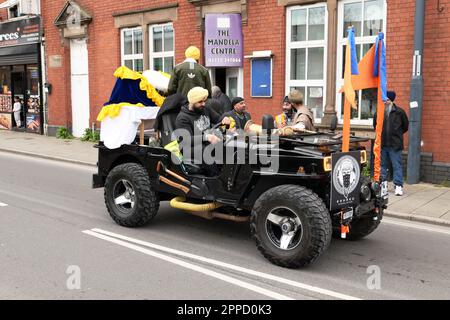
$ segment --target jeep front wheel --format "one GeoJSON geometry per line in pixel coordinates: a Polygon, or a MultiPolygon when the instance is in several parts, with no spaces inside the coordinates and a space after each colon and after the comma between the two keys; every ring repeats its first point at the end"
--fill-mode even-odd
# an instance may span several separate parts
{"type": "Polygon", "coordinates": [[[258,250],[271,262],[284,267],[297,268],[304,266],[316,260],[329,246],[331,239],[332,228],[330,215],[323,202],[314,192],[304,187],[293,185],[283,185],[272,188],[261,195],[256,201],[252,211],[251,220],[251,233],[256,242],[258,250]]]}
{"type": "Polygon", "coordinates": [[[152,219],[157,214],[159,207],[159,200],[158,193],[153,190],[151,186],[148,174],[142,165],[134,163],[126,163],[117,166],[111,170],[106,179],[104,191],[105,203],[108,211],[113,220],[119,225],[129,227],[138,227],[144,225],[152,219]]]}

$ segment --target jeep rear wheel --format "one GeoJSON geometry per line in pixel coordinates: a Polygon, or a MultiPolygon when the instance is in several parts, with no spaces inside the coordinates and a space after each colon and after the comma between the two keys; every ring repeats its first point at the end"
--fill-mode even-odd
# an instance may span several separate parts
{"type": "Polygon", "coordinates": [[[157,193],[152,189],[148,174],[142,165],[134,163],[128,163],[119,165],[110,171],[106,179],[104,191],[105,203],[108,211],[113,220],[120,225],[128,227],[138,227],[144,225],[152,219],[157,214],[159,207],[159,198],[157,193]]]}
{"type": "Polygon", "coordinates": [[[314,261],[326,250],[330,243],[332,230],[330,215],[323,202],[315,193],[308,189],[297,185],[283,185],[272,188],[261,195],[256,201],[251,214],[251,233],[256,242],[258,250],[271,262],[284,267],[297,268],[304,266],[314,261]]]}

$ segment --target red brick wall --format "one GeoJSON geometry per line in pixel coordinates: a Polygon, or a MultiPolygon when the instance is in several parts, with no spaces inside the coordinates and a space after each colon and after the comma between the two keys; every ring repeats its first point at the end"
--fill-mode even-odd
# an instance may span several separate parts
{"type": "Polygon", "coordinates": [[[271,50],[273,55],[273,63],[272,98],[251,98],[251,84],[250,77],[251,69],[249,59],[245,59],[244,70],[244,97],[255,122],[260,123],[262,115],[267,113],[274,115],[280,113],[285,90],[285,41],[286,37],[285,16],[285,7],[277,5],[277,0],[256,0],[252,1],[247,1],[248,5],[248,25],[243,28],[244,38],[244,55],[251,55],[252,51],[271,50]]]}
{"type": "MultiPolygon", "coordinates": [[[[448,126],[450,122],[450,92],[449,88],[450,82],[450,26],[448,22],[450,15],[450,1],[440,1],[445,8],[442,13],[438,13],[435,2],[426,1],[425,19],[423,67],[424,89],[422,128],[422,138],[423,144],[422,151],[433,153],[434,161],[450,163],[450,130],[448,126]]],[[[387,55],[388,81],[389,87],[395,90],[397,94],[396,102],[409,114],[410,85],[412,73],[414,38],[414,26],[415,0],[400,1],[388,0],[387,37],[387,55]]],[[[406,142],[409,134],[405,134],[406,142]]]]}
{"type": "MultiPolygon", "coordinates": [[[[7,9],[3,8],[5,9],[0,9],[0,22],[4,22],[8,20],[8,14],[7,9]]],[[[0,0],[0,4],[4,3],[7,0],[0,0]]]]}
{"type": "Polygon", "coordinates": [[[65,3],[63,0],[58,1],[47,1],[41,2],[42,20],[45,38],[45,57],[47,68],[47,82],[52,85],[52,91],[48,98],[48,125],[71,126],[70,91],[70,52],[69,47],[62,46],[59,32],[53,23],[65,3]],[[49,65],[49,55],[60,55],[62,58],[62,67],[51,68],[49,65]]]}
{"type": "MultiPolygon", "coordinates": [[[[401,107],[409,114],[409,105],[410,85],[412,69],[412,57],[414,33],[414,16],[415,0],[409,0],[400,2],[393,0],[387,0],[387,6],[388,10],[387,15],[386,46],[387,57],[388,89],[395,91],[397,95],[395,101],[397,105],[401,107]]],[[[408,134],[404,135],[406,145],[408,138],[408,134]]]]}
{"type": "Polygon", "coordinates": [[[432,152],[434,161],[450,163],[450,89],[450,26],[448,22],[450,18],[450,1],[440,1],[445,8],[442,13],[438,13],[435,2],[426,1],[425,35],[424,56],[424,67],[423,71],[425,87],[422,131],[423,149],[424,152],[432,152]]]}

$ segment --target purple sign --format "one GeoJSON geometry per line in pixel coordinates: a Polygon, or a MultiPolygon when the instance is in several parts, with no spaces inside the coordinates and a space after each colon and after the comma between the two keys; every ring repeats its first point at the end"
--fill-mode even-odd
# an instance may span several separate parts
{"type": "Polygon", "coordinates": [[[241,16],[240,14],[206,14],[205,19],[205,63],[206,67],[243,67],[243,44],[241,16]]]}

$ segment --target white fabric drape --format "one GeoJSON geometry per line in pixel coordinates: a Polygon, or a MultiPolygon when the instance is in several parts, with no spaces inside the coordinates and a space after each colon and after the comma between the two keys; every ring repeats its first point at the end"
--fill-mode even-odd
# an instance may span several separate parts
{"type": "Polygon", "coordinates": [[[159,110],[159,107],[145,107],[123,106],[118,116],[112,119],[108,116],[101,121],[100,140],[103,141],[105,146],[110,149],[114,149],[118,148],[123,144],[130,144],[136,137],[138,127],[142,119],[155,119],[159,110]]]}

